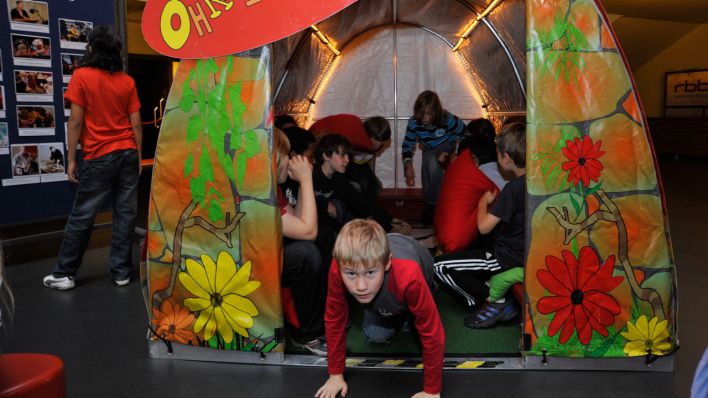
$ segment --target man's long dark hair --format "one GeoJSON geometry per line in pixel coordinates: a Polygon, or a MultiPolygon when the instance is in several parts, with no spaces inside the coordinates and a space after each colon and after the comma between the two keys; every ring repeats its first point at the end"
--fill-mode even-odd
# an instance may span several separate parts
{"type": "Polygon", "coordinates": [[[99,25],[94,27],[89,37],[85,55],[82,59],[81,66],[86,67],[92,67],[112,72],[123,71],[122,48],[122,42],[111,26],[107,25],[99,25]]]}

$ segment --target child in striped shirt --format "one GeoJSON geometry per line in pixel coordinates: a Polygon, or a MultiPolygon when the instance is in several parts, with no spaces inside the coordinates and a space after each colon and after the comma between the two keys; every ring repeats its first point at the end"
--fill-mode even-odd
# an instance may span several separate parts
{"type": "Polygon", "coordinates": [[[441,162],[444,162],[455,149],[456,144],[462,139],[464,132],[464,124],[458,117],[443,109],[438,95],[434,92],[428,90],[419,94],[414,105],[414,114],[409,120],[402,146],[402,156],[407,186],[412,187],[415,183],[415,171],[412,164],[412,160],[417,142],[423,146],[423,160],[421,168],[422,186],[426,207],[421,220],[425,223],[431,223],[444,172],[441,162]]]}

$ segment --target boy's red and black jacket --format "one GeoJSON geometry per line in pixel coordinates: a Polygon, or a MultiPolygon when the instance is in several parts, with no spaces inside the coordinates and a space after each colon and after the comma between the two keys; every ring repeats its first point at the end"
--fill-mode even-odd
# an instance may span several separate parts
{"type": "MultiPolygon", "coordinates": [[[[442,371],[445,346],[445,335],[434,299],[423,271],[426,267],[413,260],[394,258],[386,277],[386,282],[377,296],[390,294],[399,303],[408,309],[415,319],[415,323],[423,348],[424,378],[424,391],[434,395],[441,391],[442,371]]],[[[325,323],[328,351],[328,374],[341,374],[345,371],[346,349],[346,327],[349,317],[349,311],[345,288],[340,275],[338,265],[334,259],[329,270],[327,300],[325,314],[325,323]]]]}

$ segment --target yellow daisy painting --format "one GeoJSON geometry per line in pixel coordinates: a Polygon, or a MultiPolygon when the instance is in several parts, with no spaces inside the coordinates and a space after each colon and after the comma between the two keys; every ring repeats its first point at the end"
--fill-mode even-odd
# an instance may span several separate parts
{"type": "Polygon", "coordinates": [[[624,348],[624,352],[629,356],[641,356],[650,354],[657,355],[666,355],[671,349],[672,345],[668,340],[670,336],[667,319],[659,322],[657,317],[648,320],[646,315],[642,315],[637,319],[635,325],[630,321],[626,322],[628,331],[620,334],[629,341],[624,348]]]}
{"type": "Polygon", "coordinates": [[[186,272],[180,272],[179,279],[182,284],[194,297],[185,299],[184,304],[193,312],[200,312],[194,326],[194,332],[199,333],[204,329],[204,339],[209,340],[218,332],[227,344],[233,340],[234,332],[244,337],[249,337],[247,329],[252,327],[254,323],[253,318],[260,313],[251,300],[245,297],[260,286],[260,281],[249,280],[251,269],[251,262],[249,261],[238,267],[231,255],[222,250],[218,255],[216,263],[210,256],[205,254],[201,255],[201,264],[191,259],[186,259],[186,272]]]}

